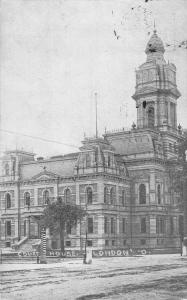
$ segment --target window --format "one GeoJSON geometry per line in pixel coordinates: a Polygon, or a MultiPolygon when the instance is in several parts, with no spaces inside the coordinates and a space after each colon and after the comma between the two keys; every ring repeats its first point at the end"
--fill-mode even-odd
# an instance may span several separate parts
{"type": "Polygon", "coordinates": [[[31,193],[27,192],[24,194],[24,196],[25,206],[26,204],[29,208],[30,204],[30,194],[31,193]]]}
{"type": "Polygon", "coordinates": [[[5,165],[5,175],[7,176],[11,175],[9,173],[10,170],[9,169],[9,164],[7,162],[5,165]]]}
{"type": "Polygon", "coordinates": [[[124,217],[122,220],[122,233],[125,233],[126,231],[126,219],[124,217]]]}
{"type": "Polygon", "coordinates": [[[66,241],[66,245],[67,247],[71,247],[71,241],[66,241]]]}
{"type": "Polygon", "coordinates": [[[53,240],[51,245],[52,249],[57,249],[57,241],[53,240]]]}
{"type": "Polygon", "coordinates": [[[106,216],[104,219],[104,232],[105,234],[108,233],[108,219],[106,216]]]}
{"type": "Polygon", "coordinates": [[[146,245],[146,240],[145,239],[141,239],[140,242],[141,245],[146,245]]]}
{"type": "Polygon", "coordinates": [[[169,149],[171,153],[172,151],[172,143],[169,143],[169,149]]]}
{"type": "Polygon", "coordinates": [[[126,246],[126,240],[123,240],[123,246],[126,246]]]}
{"type": "Polygon", "coordinates": [[[170,216],[170,234],[173,235],[174,231],[174,225],[173,218],[174,217],[170,216]]]}
{"type": "Polygon", "coordinates": [[[124,208],[125,204],[125,192],[126,191],[122,190],[122,205],[124,208]]]}
{"type": "Polygon", "coordinates": [[[87,202],[88,204],[92,204],[93,197],[92,192],[92,191],[91,187],[88,187],[86,191],[87,198],[87,202]]]}
{"type": "Polygon", "coordinates": [[[141,228],[140,229],[141,233],[146,233],[146,218],[144,217],[142,218],[141,219],[141,228]]]}
{"type": "Polygon", "coordinates": [[[165,225],[164,220],[162,217],[160,220],[160,233],[162,233],[162,235],[165,231],[165,225]]]}
{"type": "Polygon", "coordinates": [[[154,126],[154,108],[153,107],[149,107],[148,112],[148,126],[149,128],[153,128],[154,126]]]}
{"type": "Polygon", "coordinates": [[[112,166],[111,165],[111,158],[109,154],[108,156],[108,167],[112,166]]]}
{"type": "Polygon", "coordinates": [[[6,207],[7,209],[11,208],[11,196],[8,192],[5,197],[6,197],[6,207]]]}
{"type": "Polygon", "coordinates": [[[105,246],[109,246],[109,240],[105,240],[105,246]]]}
{"type": "Polygon", "coordinates": [[[179,217],[179,234],[182,236],[184,233],[184,218],[181,214],[179,217]]]}
{"type": "Polygon", "coordinates": [[[139,200],[140,204],[146,204],[146,188],[144,184],[140,184],[139,189],[139,200]]]}
{"type": "Polygon", "coordinates": [[[90,247],[92,246],[92,240],[87,240],[87,246],[90,247]]]}
{"type": "Polygon", "coordinates": [[[66,189],[64,192],[65,203],[70,203],[71,199],[71,194],[70,189],[66,189]]]}
{"type": "Polygon", "coordinates": [[[108,201],[108,190],[106,186],[104,189],[104,203],[107,203],[108,201]]]}
{"type": "Polygon", "coordinates": [[[156,220],[156,233],[159,234],[163,234],[165,231],[165,225],[164,218],[162,217],[157,217],[156,220]]]}
{"type": "Polygon", "coordinates": [[[27,222],[28,221],[24,220],[24,238],[26,236],[27,232],[26,233],[27,226],[27,222]]]}
{"type": "Polygon", "coordinates": [[[88,233],[93,233],[93,218],[90,218],[89,216],[88,221],[88,233]]]}
{"type": "Polygon", "coordinates": [[[111,218],[111,233],[115,233],[115,225],[114,218],[111,218]]]}
{"type": "Polygon", "coordinates": [[[115,240],[112,240],[112,246],[115,246],[115,240]]]}
{"type": "Polygon", "coordinates": [[[91,165],[91,158],[89,153],[87,153],[86,156],[86,167],[90,167],[91,165]]]}
{"type": "Polygon", "coordinates": [[[45,190],[43,194],[43,198],[44,204],[48,204],[49,202],[49,191],[47,190],[45,190]]]}
{"type": "Polygon", "coordinates": [[[7,236],[11,236],[11,221],[6,221],[6,234],[7,236]]]}
{"type": "Polygon", "coordinates": [[[160,183],[157,187],[157,194],[158,200],[158,204],[161,204],[161,188],[160,183]]]}
{"type": "Polygon", "coordinates": [[[111,188],[110,191],[110,204],[113,204],[114,202],[114,188],[111,188]]]}
{"type": "Polygon", "coordinates": [[[66,232],[67,234],[71,234],[71,228],[72,230],[70,222],[67,222],[66,227],[66,232]]]}

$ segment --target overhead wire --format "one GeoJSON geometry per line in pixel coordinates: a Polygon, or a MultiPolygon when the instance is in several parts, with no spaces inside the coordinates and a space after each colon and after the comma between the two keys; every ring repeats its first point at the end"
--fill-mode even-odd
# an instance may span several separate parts
{"type": "Polygon", "coordinates": [[[43,140],[41,141],[47,142],[59,144],[71,147],[76,148],[78,149],[79,147],[75,145],[71,144],[65,143],[58,141],[53,140],[40,137],[31,135],[25,134],[18,132],[13,131],[4,129],[0,129],[0,131],[12,134],[17,135],[28,137],[34,139],[43,140]]]}

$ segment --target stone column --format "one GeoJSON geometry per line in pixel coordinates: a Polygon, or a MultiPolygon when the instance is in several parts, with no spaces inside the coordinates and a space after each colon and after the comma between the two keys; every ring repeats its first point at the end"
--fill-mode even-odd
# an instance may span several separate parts
{"type": "Polygon", "coordinates": [[[76,205],[80,205],[80,201],[79,188],[79,184],[80,183],[76,182],[76,205]]]}

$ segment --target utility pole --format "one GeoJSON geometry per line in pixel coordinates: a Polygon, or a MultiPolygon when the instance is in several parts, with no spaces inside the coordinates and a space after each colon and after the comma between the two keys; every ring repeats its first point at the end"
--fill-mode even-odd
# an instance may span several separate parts
{"type": "Polygon", "coordinates": [[[97,93],[96,91],[94,95],[95,97],[95,111],[96,117],[95,115],[96,121],[95,119],[96,123],[96,138],[98,138],[98,121],[97,108],[97,93]]]}

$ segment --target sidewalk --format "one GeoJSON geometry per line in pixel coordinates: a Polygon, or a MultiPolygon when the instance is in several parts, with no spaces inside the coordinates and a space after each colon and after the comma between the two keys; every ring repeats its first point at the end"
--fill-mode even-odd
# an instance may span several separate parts
{"type": "Polygon", "coordinates": [[[154,264],[182,264],[182,265],[187,263],[187,257],[182,257],[178,254],[172,254],[168,255],[164,254],[165,255],[150,255],[138,257],[121,257],[99,258],[93,258],[92,264],[83,264],[83,258],[77,259],[59,259],[58,263],[57,261],[48,260],[48,264],[37,264],[36,261],[24,263],[16,263],[18,262],[7,264],[9,263],[0,264],[0,273],[2,272],[27,271],[47,269],[54,269],[58,268],[63,269],[64,272],[75,270],[98,269],[103,270],[108,268],[108,267],[112,268],[119,267],[125,268],[132,267],[136,267],[137,263],[140,266],[151,266],[154,264]]]}

